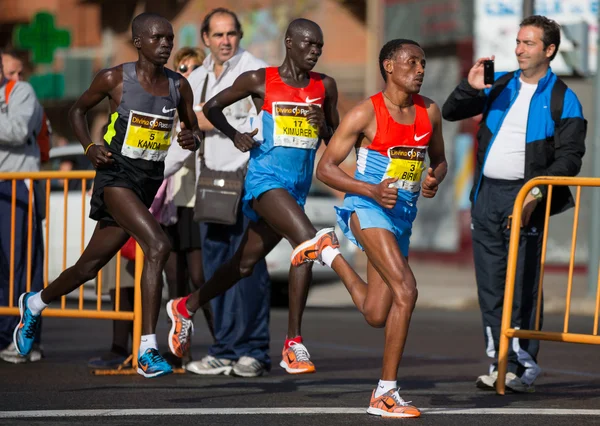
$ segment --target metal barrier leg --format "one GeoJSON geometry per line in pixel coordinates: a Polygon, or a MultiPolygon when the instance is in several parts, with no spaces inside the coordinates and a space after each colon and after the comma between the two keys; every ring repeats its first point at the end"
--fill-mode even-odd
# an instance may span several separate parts
{"type": "Polygon", "coordinates": [[[498,375],[496,383],[496,391],[498,395],[505,395],[505,381],[507,372],[508,360],[509,342],[509,338],[505,334],[503,328],[500,337],[500,341],[498,359],[498,375]]]}
{"type": "Polygon", "coordinates": [[[144,256],[140,246],[136,243],[135,279],[134,299],[134,316],[132,342],[132,366],[134,370],[137,370],[138,364],[138,355],[141,338],[142,328],[142,307],[141,284],[142,271],[143,269],[144,256]]]}
{"type": "Polygon", "coordinates": [[[496,382],[496,392],[500,395],[505,395],[505,382],[508,364],[509,340],[507,333],[511,326],[511,321],[514,296],[514,291],[517,263],[517,258],[519,247],[523,199],[525,194],[522,189],[515,203],[515,207],[513,210],[508,257],[507,261],[505,291],[499,342],[498,361],[498,376],[496,382]]]}

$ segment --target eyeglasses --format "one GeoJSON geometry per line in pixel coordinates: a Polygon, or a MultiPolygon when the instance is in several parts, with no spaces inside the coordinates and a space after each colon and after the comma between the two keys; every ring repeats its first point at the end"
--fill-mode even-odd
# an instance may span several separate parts
{"type": "Polygon", "coordinates": [[[182,73],[186,73],[187,71],[191,69],[192,71],[200,67],[202,65],[194,65],[190,67],[189,68],[186,64],[182,64],[178,66],[178,71],[182,73]]]}

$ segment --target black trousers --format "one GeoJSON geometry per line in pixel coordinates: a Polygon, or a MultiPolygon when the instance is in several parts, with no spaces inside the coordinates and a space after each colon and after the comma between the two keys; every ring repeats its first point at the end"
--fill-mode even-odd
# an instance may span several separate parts
{"type": "MultiPolygon", "coordinates": [[[[516,197],[524,182],[490,179],[484,177],[477,198],[472,206],[472,234],[474,259],[479,303],[482,315],[486,353],[490,358],[495,359],[489,371],[496,370],[502,317],[510,235],[509,219],[512,213],[516,197]]],[[[535,326],[536,309],[540,271],[540,263],[544,222],[544,203],[540,203],[533,215],[527,227],[521,227],[511,327],[533,330],[535,326]]],[[[514,338],[510,342],[508,371],[516,374],[527,384],[532,384],[540,371],[537,362],[540,341],[514,338]]],[[[510,226],[521,226],[513,222],[510,226]]]]}

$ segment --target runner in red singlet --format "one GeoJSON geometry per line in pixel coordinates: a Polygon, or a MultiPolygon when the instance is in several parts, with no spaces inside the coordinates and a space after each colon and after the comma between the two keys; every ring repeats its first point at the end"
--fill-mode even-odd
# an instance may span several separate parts
{"type": "MultiPolygon", "coordinates": [[[[317,259],[331,266],[339,275],[350,293],[354,303],[370,325],[378,328],[385,327],[385,344],[381,379],[371,398],[368,413],[385,417],[418,417],[421,411],[402,399],[398,393],[397,378],[398,368],[403,353],[411,317],[417,298],[416,280],[407,262],[409,241],[413,221],[417,212],[416,203],[420,193],[427,198],[434,197],[447,172],[440,110],[433,101],[418,94],[423,82],[425,66],[425,53],[415,41],[399,39],[388,42],[382,49],[379,57],[380,69],[386,85],[383,91],[362,102],[347,114],[334,135],[317,167],[317,177],[332,188],[347,193],[342,207],[337,209],[338,222],[347,237],[365,251],[368,259],[367,273],[368,285],[359,277],[333,247],[315,237],[310,243],[319,249],[317,259]],[[346,158],[354,146],[357,150],[357,169],[354,177],[347,175],[339,166],[346,158]],[[430,160],[429,168],[425,167],[426,153],[430,160]]],[[[296,251],[296,262],[311,260],[296,251]]]]}
{"type": "MultiPolygon", "coordinates": [[[[255,264],[262,259],[285,237],[294,248],[316,235],[334,247],[339,246],[332,227],[317,232],[303,209],[312,179],[315,154],[321,140],[329,140],[338,124],[337,101],[338,94],[335,80],[326,75],[312,72],[322,52],[323,36],[321,29],[314,21],[297,19],[290,23],[285,36],[286,57],[280,67],[270,67],[242,73],[232,85],[208,101],[204,107],[204,114],[213,125],[231,139],[236,147],[242,151],[251,151],[244,188],[243,211],[252,221],[240,246],[233,258],[221,266],[201,288],[187,297],[174,300],[171,304],[170,316],[174,324],[169,335],[170,348],[180,357],[189,343],[191,314],[213,298],[229,289],[242,278],[250,275],[255,264]],[[254,123],[252,132],[240,133],[227,122],[223,110],[230,105],[250,96],[260,113],[254,123]]],[[[312,264],[308,262],[290,267],[288,333],[284,343],[280,365],[290,374],[312,373],[316,370],[301,336],[301,322],[312,277],[312,264]]]]}

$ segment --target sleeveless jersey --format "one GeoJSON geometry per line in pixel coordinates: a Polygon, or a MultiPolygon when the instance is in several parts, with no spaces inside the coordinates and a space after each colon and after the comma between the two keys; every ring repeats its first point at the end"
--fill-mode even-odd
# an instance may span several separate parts
{"type": "Polygon", "coordinates": [[[164,160],[170,146],[175,114],[180,100],[179,88],[180,76],[176,73],[166,68],[164,69],[169,81],[169,96],[155,96],[145,91],[137,79],[135,63],[123,63],[123,91],[121,101],[117,109],[110,117],[110,123],[104,136],[104,140],[115,161],[123,166],[150,172],[164,169],[164,160]]]}
{"type": "Polygon", "coordinates": [[[303,88],[296,88],[288,85],[282,81],[277,67],[266,67],[265,97],[262,109],[256,121],[256,125],[259,129],[258,139],[262,138],[262,143],[251,151],[248,172],[247,186],[269,174],[280,183],[266,182],[262,184],[255,184],[252,192],[256,198],[263,188],[279,186],[285,188],[303,204],[311,184],[313,172],[315,154],[320,142],[317,129],[309,123],[306,117],[309,105],[323,106],[326,94],[322,74],[310,72],[309,84],[303,88]]]}
{"type": "Polygon", "coordinates": [[[390,114],[385,104],[383,93],[381,92],[371,97],[375,112],[377,124],[377,130],[372,142],[368,146],[359,148],[357,155],[357,169],[355,175],[356,179],[376,184],[390,177],[399,178],[393,185],[398,188],[399,199],[413,204],[420,194],[420,185],[427,149],[433,130],[423,99],[420,95],[413,95],[413,100],[416,110],[414,123],[407,125],[397,123],[390,114]]]}

